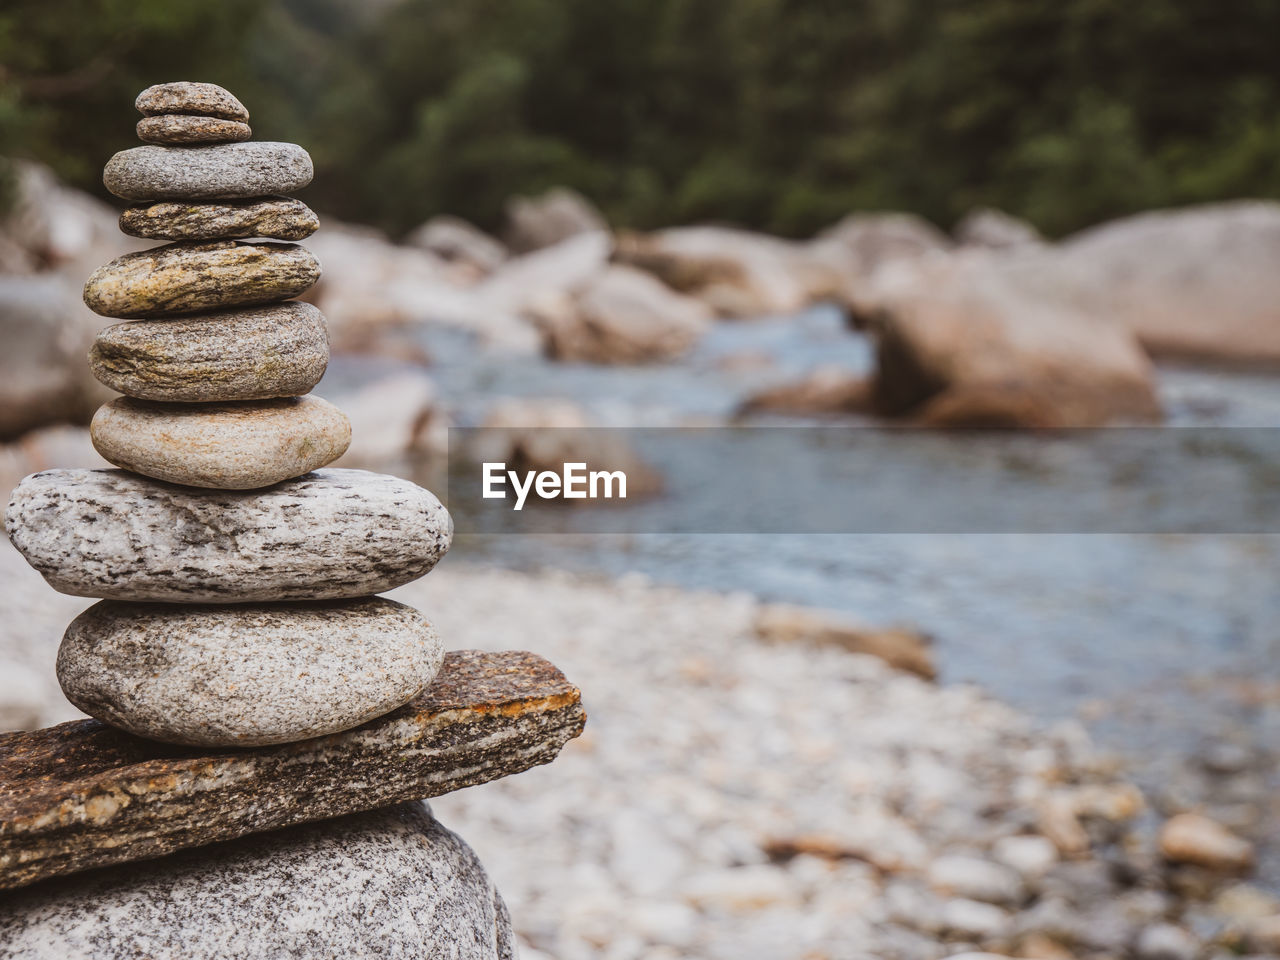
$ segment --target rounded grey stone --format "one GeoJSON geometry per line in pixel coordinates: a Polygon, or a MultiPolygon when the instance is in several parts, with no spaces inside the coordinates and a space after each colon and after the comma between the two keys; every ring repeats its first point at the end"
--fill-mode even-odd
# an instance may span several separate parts
{"type": "Polygon", "coordinates": [[[258,489],[302,475],[337,460],[351,444],[350,420],[335,406],[319,397],[304,396],[258,401],[182,404],[159,402],[122,397],[101,406],[91,421],[90,434],[94,447],[103,458],[117,466],[161,481],[197,487],[236,490],[258,489]]]}
{"type": "Polygon", "coordinates": [[[135,108],[144,115],[185,114],[226,118],[230,120],[246,121],[250,118],[248,111],[236,97],[223,87],[210,83],[181,81],[153,85],[142,91],[135,100],[135,108]]]}
{"type": "Polygon", "coordinates": [[[111,193],[125,200],[203,199],[248,198],[295,191],[309,184],[313,176],[313,166],[309,154],[297,144],[266,141],[252,141],[192,147],[150,145],[132,148],[116,153],[104,167],[103,183],[111,193]]]}
{"type": "Polygon", "coordinates": [[[319,225],[317,215],[299,200],[282,197],[267,197],[249,200],[232,200],[200,203],[164,201],[132,206],[122,213],[119,220],[120,230],[129,235],[147,239],[195,241],[260,237],[291,241],[302,240],[315,232],[319,225]]]}
{"type": "Polygon", "coordinates": [[[255,492],[193,490],[116,470],[51,470],[27,476],[13,493],[6,515],[7,535],[24,557],[57,591],[76,596],[159,602],[222,603],[352,598],[384,592],[425,575],[448,550],[454,529],[450,515],[432,493],[405,480],[364,471],[329,468],[255,492]]]}
{"type": "Polygon", "coordinates": [[[267,242],[218,241],[202,243],[176,243],[120,256],[92,273],[84,288],[84,302],[95,312],[104,316],[126,319],[172,315],[275,302],[297,296],[313,285],[320,277],[320,264],[311,252],[297,245],[267,242]]]}
{"type": "Polygon", "coordinates": [[[175,605],[102,601],[83,612],[67,629],[57,656],[57,677],[68,700],[89,715],[134,734],[164,742],[195,746],[258,746],[298,741],[346,730],[398,708],[420,693],[439,671],[444,647],[428,620],[411,607],[383,598],[259,605],[175,605]]]}
{"type": "Polygon", "coordinates": [[[238,121],[211,117],[170,114],[161,116],[145,117],[136,124],[137,137],[145,142],[157,144],[202,144],[240,142],[251,139],[252,131],[248,124],[238,121]]]}
{"type": "Polygon", "coordinates": [[[310,391],[324,374],[330,356],[325,318],[315,306],[298,301],[207,315],[151,321],[132,321],[108,326],[99,333],[88,356],[94,377],[114,391],[145,400],[180,402],[208,402],[263,399],[301,395],[310,391]]]}
{"type": "Polygon", "coordinates": [[[424,804],[414,803],[248,837],[139,864],[129,864],[50,881],[5,895],[0,905],[0,956],[38,960],[157,958],[267,960],[280,958],[377,957],[386,960],[515,960],[514,935],[505,905],[470,846],[435,820],[424,804]]]}

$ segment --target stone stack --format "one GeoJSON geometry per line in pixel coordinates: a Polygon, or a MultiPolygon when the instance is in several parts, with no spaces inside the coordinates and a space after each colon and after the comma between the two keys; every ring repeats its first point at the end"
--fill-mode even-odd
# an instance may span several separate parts
{"type": "Polygon", "coordinates": [[[445,652],[429,621],[410,607],[375,595],[427,574],[451,545],[452,519],[434,494],[402,479],[356,470],[326,469],[350,444],[350,423],[338,408],[308,394],[326,370],[329,348],[325,320],[315,306],[295,300],[321,276],[318,261],[297,242],[318,229],[313,211],[284,195],[311,182],[312,160],[294,144],[249,142],[248,112],[228,90],[201,82],[151,86],[137,98],[143,146],[115,154],[103,174],[110,192],[135,203],[119,219],[125,233],[169,243],[113,260],[89,277],[83,298],[97,313],[127,321],[102,330],[89,355],[94,376],[123,395],[100,408],[90,428],[94,445],[118,470],[53,470],[31,475],[14,492],[6,516],[8,536],[25,558],[60,592],[101,599],[68,627],[57,656],[58,679],[69,700],[97,720],[0,736],[0,890],[30,886],[0,909],[0,956],[169,955],[167,944],[184,941],[183,956],[444,955],[487,959],[511,956],[511,930],[502,904],[468,849],[418,808],[390,808],[548,762],[584,725],[580,696],[549,663],[525,653],[445,652]],[[76,885],[39,884],[42,879],[187,850],[142,872],[121,866],[76,885]],[[169,920],[129,927],[109,918],[151,903],[169,920]],[[280,919],[276,903],[293,900],[309,918],[307,935],[280,919]],[[197,852],[193,848],[292,825],[261,842],[197,852]],[[224,865],[232,863],[247,894],[230,898],[224,865]],[[357,832],[369,850],[367,864],[350,851],[357,832]],[[301,825],[346,814],[358,819],[303,829],[301,825]],[[125,907],[114,906],[106,890],[127,890],[125,907]],[[180,885],[183,916],[168,916],[180,885]],[[91,930],[77,910],[104,921],[91,930]]]}
{"type": "Polygon", "coordinates": [[[85,286],[85,303],[102,315],[129,320],[101,331],[89,357],[98,380],[125,395],[100,407],[91,424],[92,442],[104,458],[126,471],[49,471],[25,479],[13,496],[7,519],[12,542],[57,590],[105,599],[72,622],[58,654],[58,678],[69,700],[90,715],[140,736],[192,746],[256,746],[301,740],[348,729],[401,706],[422,691],[440,668],[444,648],[425,617],[406,606],[372,596],[427,573],[449,546],[452,520],[434,495],[403,480],[359,471],[321,469],[344,453],[351,439],[348,419],[332,404],[307,394],[325,372],[329,350],[324,318],[313,305],[289,299],[305,292],[321,275],[316,257],[295,243],[318,227],[316,216],[299,201],[276,195],[307,186],[313,173],[309,155],[294,144],[249,142],[248,112],[230,92],[209,84],[169,82],[140,94],[138,136],[155,144],[119,152],[107,165],[103,181],[115,195],[136,202],[120,219],[126,233],[171,243],[120,257],[94,272],[85,286]]]}

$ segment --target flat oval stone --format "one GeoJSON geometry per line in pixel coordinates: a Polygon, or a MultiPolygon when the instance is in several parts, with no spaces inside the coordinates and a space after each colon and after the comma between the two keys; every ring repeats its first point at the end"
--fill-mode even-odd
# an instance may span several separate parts
{"type": "Polygon", "coordinates": [[[317,215],[301,201],[283,197],[268,197],[260,199],[201,203],[166,201],[137,205],[124,210],[119,219],[120,230],[128,235],[150,239],[194,241],[259,237],[295,241],[309,237],[320,226],[317,215]]]}
{"type": "Polygon", "coordinates": [[[135,100],[135,108],[145,115],[186,114],[224,118],[229,120],[248,121],[249,112],[236,97],[223,87],[211,83],[180,81],[153,85],[142,91],[135,100]]]}
{"type": "Polygon", "coordinates": [[[132,148],[116,153],[104,167],[103,183],[111,193],[125,200],[205,199],[248,198],[295,191],[310,183],[313,176],[312,160],[303,148],[295,144],[265,141],[253,141],[194,147],[182,147],[151,145],[132,148]]]}
{"type": "Polygon", "coordinates": [[[131,321],[106,327],[98,334],[89,355],[90,367],[96,379],[114,391],[139,399],[175,402],[209,402],[266,399],[307,394],[324,375],[329,357],[329,343],[324,317],[316,307],[298,300],[274,305],[176,319],[131,321]]]}
{"type": "Polygon", "coordinates": [[[161,403],[124,397],[108,402],[97,410],[89,426],[92,443],[102,457],[115,465],[165,482],[207,488],[238,490],[257,489],[300,476],[339,458],[350,444],[351,430],[347,417],[328,401],[312,396],[233,403],[161,403]]]}
{"type": "Polygon", "coordinates": [[[137,137],[145,142],[157,144],[196,144],[240,142],[251,139],[252,131],[249,125],[240,121],[211,117],[170,114],[144,118],[136,124],[137,137]]]}
{"type": "Polygon", "coordinates": [[[394,710],[418,695],[438,673],[444,654],[442,642],[427,619],[415,609],[385,598],[355,600],[241,605],[143,604],[104,600],[84,611],[67,629],[57,656],[57,676],[67,698],[84,713],[134,734],[163,742],[195,746],[259,746],[304,740],[346,730],[394,710]]]}
{"type": "Polygon", "coordinates": [[[320,263],[310,251],[296,245],[264,242],[223,241],[204,243],[179,243],[123,255],[91,273],[84,289],[84,303],[103,316],[128,319],[186,313],[275,302],[302,294],[320,278],[320,263]]]}
{"type": "Polygon", "coordinates": [[[364,471],[329,468],[260,491],[248,492],[199,490],[166,484],[119,470],[50,470],[28,476],[14,491],[6,515],[7,532],[14,545],[56,590],[70,595],[138,601],[235,603],[363,597],[382,592],[424,576],[448,550],[454,528],[449,514],[434,495],[406,480],[364,471]]]}

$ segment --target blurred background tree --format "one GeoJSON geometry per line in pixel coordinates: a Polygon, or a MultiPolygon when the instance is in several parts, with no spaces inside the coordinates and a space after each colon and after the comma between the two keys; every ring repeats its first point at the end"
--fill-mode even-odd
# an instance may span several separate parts
{"type": "Polygon", "coordinates": [[[229,86],[250,106],[257,138],[297,140],[311,149],[319,172],[307,198],[321,211],[402,233],[437,212],[455,213],[492,229],[508,196],[566,183],[591,196],[618,225],[645,227],[695,220],[722,220],[789,235],[808,235],[855,208],[917,211],[946,227],[974,205],[997,205],[1056,235],[1136,209],[1247,195],[1280,197],[1280,4],[1272,0],[1059,0],[609,0],[102,0],[8,0],[0,14],[0,153],[41,159],[75,185],[95,189],[104,157],[131,144],[132,97],[150,83],[185,77],[229,86]]]}

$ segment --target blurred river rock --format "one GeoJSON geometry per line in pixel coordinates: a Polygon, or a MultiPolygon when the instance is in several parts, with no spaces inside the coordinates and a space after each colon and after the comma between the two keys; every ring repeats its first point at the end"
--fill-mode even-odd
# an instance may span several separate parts
{"type": "MultiPolygon", "coordinates": [[[[1280,385],[1265,369],[1280,358],[1280,292],[1274,268],[1280,205],[1252,201],[1137,216],[1049,244],[1007,218],[977,219],[950,237],[914,216],[860,213],[802,243],[709,225],[617,236],[588,215],[534,230],[539,204],[525,205],[523,253],[456,221],[425,225],[404,246],[366,228],[326,222],[311,246],[328,270],[311,297],[330,319],[335,358],[318,392],[350,409],[357,440],[344,463],[427,476],[447,450],[447,427],[499,424],[513,437],[549,421],[600,426],[766,423],[877,423],[885,414],[912,423],[1033,427],[1150,421],[1179,425],[1272,426],[1280,421],[1280,385]],[[1223,361],[1264,369],[1225,372],[1223,361]]],[[[1212,943],[1265,954],[1264,934],[1202,914],[1232,889],[1195,866],[1163,872],[1153,829],[1166,817],[1207,810],[1226,830],[1255,843],[1259,887],[1280,890],[1274,735],[1280,728],[1280,661],[1271,573],[1278,558],[1270,538],[760,538],[637,538],[581,544],[569,537],[458,543],[459,589],[484,589],[505,610],[529,591],[575,611],[617,601],[616,589],[593,582],[559,589],[485,573],[483,567],[563,568],[611,576],[637,570],[672,583],[839,611],[877,624],[906,623],[937,641],[915,672],[940,675],[941,688],[892,685],[937,706],[956,680],[974,680],[1043,722],[1079,714],[1106,745],[1127,753],[1144,800],[1132,829],[1098,836],[1135,837],[1147,856],[1116,865],[1085,826],[1054,806],[1030,827],[1022,802],[976,850],[958,842],[966,826],[923,858],[906,884],[875,882],[883,916],[920,916],[884,946],[885,956],[943,957],[951,944],[1046,950],[1055,928],[1053,891],[1101,904],[1116,891],[1097,876],[1138,875],[1135,912],[1105,942],[1080,940],[1076,955],[1158,954],[1193,937],[1196,956],[1214,957],[1212,943]],[[1024,885],[1022,901],[987,902],[1010,874],[970,864],[969,896],[949,892],[969,861],[927,869],[935,853],[994,860],[1018,872],[1039,870],[1023,833],[1051,837],[1057,861],[1089,846],[1094,866],[1059,864],[1051,892],[1024,885]]],[[[0,226],[0,319],[9,349],[0,358],[0,475],[10,483],[43,467],[102,465],[79,427],[102,395],[83,357],[102,321],[80,304],[80,287],[93,266],[146,244],[119,235],[111,207],[60,186],[40,167],[22,166],[20,200],[0,226]]],[[[865,872],[852,846],[797,823],[693,882],[678,903],[647,902],[632,937],[747,903],[809,904],[829,868],[853,885],[865,872]]],[[[9,597],[3,722],[10,727],[48,723],[67,714],[46,662],[77,601],[26,588],[33,573],[11,563],[0,568],[9,597]]],[[[677,641],[644,633],[639,623],[727,618],[715,644],[749,643],[761,676],[798,662],[864,663],[849,652],[789,644],[761,654],[739,607],[656,592],[636,602],[630,636],[670,653],[677,641]]],[[[547,912],[525,941],[554,955],[576,955],[547,931],[561,923],[579,939],[620,936],[611,905],[583,893],[569,919],[547,912]]],[[[1227,902],[1242,917],[1272,894],[1244,891],[1227,902]]],[[[537,878],[507,883],[532,904],[543,896],[537,878]]],[[[600,675],[619,666],[602,638],[600,675]]],[[[605,841],[587,859],[613,870],[605,841]]],[[[794,697],[818,679],[795,677],[794,697]]],[[[700,634],[674,631],[695,650],[700,634]]]]}

